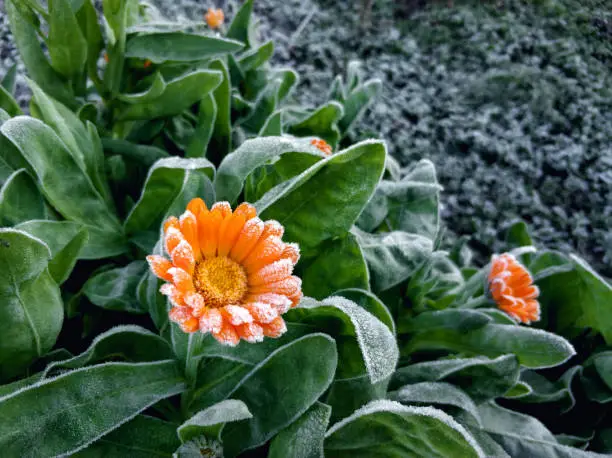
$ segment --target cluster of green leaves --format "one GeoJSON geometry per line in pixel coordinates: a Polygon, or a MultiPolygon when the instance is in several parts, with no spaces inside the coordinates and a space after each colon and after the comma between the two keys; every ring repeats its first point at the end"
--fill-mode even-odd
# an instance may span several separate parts
{"type": "MultiPolygon", "coordinates": [[[[15,37],[32,79],[31,117],[22,115],[10,95],[10,74],[0,100],[0,280],[0,442],[4,454],[42,456],[235,456],[253,454],[275,457],[424,456],[588,456],[572,444],[610,453],[611,419],[604,405],[612,399],[611,329],[609,323],[610,286],[579,259],[549,252],[523,255],[542,289],[545,331],[521,327],[487,303],[484,288],[485,271],[463,266],[464,250],[440,252],[439,187],[433,164],[425,160],[403,169],[387,154],[384,142],[370,140],[340,149],[338,143],[380,89],[379,81],[362,81],[356,65],[349,66],[346,80],[336,79],[327,102],[313,111],[285,104],[298,78],[293,71],[268,66],[273,43],[258,44],[251,24],[252,0],[245,1],[224,33],[211,33],[201,24],[175,24],[131,0],[105,0],[101,28],[91,1],[51,0],[46,9],[36,0],[8,0],[7,9],[15,37]],[[147,270],[144,255],[160,251],[160,225],[166,217],[179,214],[193,197],[202,197],[209,205],[222,200],[253,203],[262,219],[277,219],[285,228],[285,240],[299,243],[303,255],[296,272],[303,280],[304,301],[285,315],[289,330],[281,338],[227,348],[206,334],[186,334],[168,320],[166,299],[159,293],[160,281],[147,270]],[[601,409],[586,435],[574,430],[556,436],[524,406],[554,403],[569,414],[576,404],[574,383],[601,409]],[[587,341],[598,345],[596,355],[582,349],[577,363],[570,340],[585,342],[582,329],[591,328],[587,341]],[[328,157],[311,144],[312,137],[325,139],[336,151],[328,157]],[[99,62],[105,48],[109,63],[99,62]]],[[[527,236],[518,228],[512,233],[523,242],[527,236]]]]}

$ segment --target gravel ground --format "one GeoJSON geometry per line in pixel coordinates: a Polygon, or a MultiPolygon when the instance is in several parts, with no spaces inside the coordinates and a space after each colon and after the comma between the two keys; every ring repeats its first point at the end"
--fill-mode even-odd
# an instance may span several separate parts
{"type": "MultiPolygon", "coordinates": [[[[561,37],[555,29],[564,27],[564,17],[546,18],[543,22],[512,0],[498,16],[479,9],[463,7],[420,13],[410,22],[398,21],[389,0],[375,1],[371,26],[365,30],[360,27],[358,2],[323,0],[256,0],[255,7],[263,37],[276,41],[274,64],[294,67],[303,78],[295,96],[298,102],[312,106],[324,101],[334,75],[344,71],[349,60],[360,58],[366,75],[383,79],[383,95],[355,129],[354,140],[379,135],[387,140],[390,152],[405,165],[426,156],[435,162],[443,187],[443,215],[451,236],[467,234],[481,260],[486,259],[490,249],[503,250],[502,230],[519,217],[531,224],[536,241],[551,247],[580,253],[607,276],[612,276],[612,99],[605,89],[612,87],[610,54],[561,37]]],[[[209,2],[156,0],[157,6],[169,17],[201,18],[209,2]]],[[[4,14],[0,20],[0,73],[17,59],[4,14]]],[[[587,23],[612,36],[612,17],[608,15],[587,23]]],[[[19,79],[20,99],[27,97],[19,79]]],[[[216,6],[233,7],[217,0],[216,6]]]]}

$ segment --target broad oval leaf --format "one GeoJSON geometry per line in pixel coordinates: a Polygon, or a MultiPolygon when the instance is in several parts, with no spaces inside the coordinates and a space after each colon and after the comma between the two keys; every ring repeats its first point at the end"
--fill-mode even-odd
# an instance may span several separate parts
{"type": "Polygon", "coordinates": [[[423,382],[436,382],[443,381],[458,386],[478,402],[490,400],[504,395],[518,380],[520,367],[516,355],[503,355],[493,359],[484,357],[466,358],[457,358],[429,361],[408,365],[397,370],[392,379],[390,385],[390,389],[397,389],[407,384],[413,384],[423,382]]]}
{"type": "Polygon", "coordinates": [[[53,278],[58,284],[62,284],[68,277],[72,271],[80,255],[88,240],[88,233],[86,228],[80,224],[68,221],[58,221],[30,220],[16,226],[16,228],[24,231],[45,242],[51,252],[51,259],[48,266],[49,272],[53,278]]]}
{"type": "Polygon", "coordinates": [[[47,269],[51,254],[48,246],[38,239],[20,230],[0,228],[0,297],[0,333],[3,337],[0,341],[0,380],[9,379],[21,373],[31,365],[35,359],[47,353],[54,345],[63,323],[63,304],[58,286],[52,278],[47,269]]]}
{"type": "Polygon", "coordinates": [[[442,411],[429,407],[408,407],[392,401],[373,401],[343,420],[337,423],[327,432],[324,445],[326,457],[411,457],[418,458],[429,456],[485,457],[482,450],[466,429],[442,411]]]}
{"type": "Polygon", "coordinates": [[[351,127],[363,114],[367,108],[380,94],[382,90],[382,81],[378,79],[372,79],[359,86],[349,93],[343,103],[344,114],[338,123],[341,132],[345,135],[351,127]]]}
{"type": "Polygon", "coordinates": [[[97,336],[86,351],[74,357],[48,364],[43,373],[43,378],[47,378],[51,375],[70,369],[77,369],[89,365],[107,360],[120,358],[125,361],[134,362],[144,362],[157,361],[161,359],[171,359],[173,354],[169,344],[161,337],[143,328],[133,325],[122,325],[113,328],[97,336]]]}
{"type": "Polygon", "coordinates": [[[147,59],[155,63],[162,63],[166,61],[174,61],[185,62],[208,59],[241,50],[244,46],[241,42],[217,36],[180,32],[160,32],[156,33],[139,33],[129,38],[126,47],[125,56],[134,58],[147,59]]]}
{"type": "Polygon", "coordinates": [[[4,453],[10,456],[21,456],[24,450],[31,450],[32,444],[36,444],[36,456],[53,456],[73,453],[83,448],[160,400],[179,393],[186,388],[174,361],[167,360],[144,363],[108,363],[76,370],[25,388],[0,399],[0,445],[4,453]],[[22,417],[24,411],[28,412],[28,423],[15,423],[14,419],[22,417]]]}
{"type": "Polygon", "coordinates": [[[395,324],[392,316],[387,307],[379,298],[369,291],[359,289],[349,288],[350,289],[338,290],[335,294],[346,298],[352,301],[369,312],[376,317],[382,322],[395,334],[395,324]]]}
{"type": "Polygon", "coordinates": [[[0,225],[12,226],[28,220],[39,219],[51,219],[54,217],[53,212],[40,192],[33,179],[25,169],[19,169],[8,176],[6,180],[0,189],[0,225]]]}
{"type": "Polygon", "coordinates": [[[298,419],[288,427],[277,434],[271,443],[268,455],[268,458],[323,458],[323,443],[325,432],[329,422],[332,407],[317,401],[313,406],[298,419]]]}
{"type": "Polygon", "coordinates": [[[563,363],[575,354],[573,346],[562,337],[541,330],[512,325],[490,324],[464,333],[450,328],[441,329],[415,335],[404,349],[402,349],[402,354],[409,354],[415,351],[424,350],[447,350],[453,352],[471,353],[493,357],[509,353],[515,354],[522,366],[534,369],[553,367],[563,363]]]}
{"type": "Polygon", "coordinates": [[[264,219],[276,219],[284,226],[287,239],[298,242],[303,250],[307,251],[325,240],[345,234],[352,226],[374,191],[384,169],[386,150],[384,143],[377,141],[364,141],[334,155],[318,162],[294,178],[270,190],[255,204],[264,219]]]}
{"type": "Polygon", "coordinates": [[[172,458],[175,450],[181,445],[176,433],[176,424],[164,421],[153,417],[138,414],[136,417],[96,441],[83,450],[70,456],[77,458],[102,458],[128,456],[132,458],[146,458],[157,457],[172,458]]]}
{"type": "Polygon", "coordinates": [[[83,71],[87,58],[87,42],[83,36],[76,17],[69,0],[49,0],[49,31],[46,43],[48,47],[51,60],[52,67],[67,78],[78,78],[83,71]]]}
{"type": "Polygon", "coordinates": [[[124,224],[125,230],[128,234],[147,230],[160,224],[161,220],[183,189],[184,184],[188,179],[189,175],[194,172],[202,172],[212,179],[214,172],[214,166],[205,158],[194,158],[190,159],[175,157],[158,160],[150,169],[140,198],[127,217],[124,224]]]}
{"type": "Polygon", "coordinates": [[[246,141],[233,152],[224,158],[217,171],[215,182],[216,193],[219,200],[226,200],[232,203],[236,201],[242,190],[247,177],[257,168],[275,160],[285,153],[296,152],[311,153],[315,155],[315,151],[307,140],[285,137],[268,137],[266,138],[255,138],[246,141]]]}
{"type": "Polygon", "coordinates": [[[415,384],[406,385],[396,391],[389,394],[389,399],[397,401],[403,404],[412,404],[423,405],[438,404],[456,407],[470,414],[480,426],[481,422],[480,417],[475,403],[467,394],[460,389],[448,383],[440,382],[423,382],[415,384]]]}
{"type": "Polygon", "coordinates": [[[126,105],[119,115],[119,119],[126,120],[150,119],[177,115],[195,103],[203,99],[206,95],[220,84],[222,80],[222,76],[219,71],[207,70],[197,70],[183,75],[182,75],[168,82],[163,92],[158,97],[137,103],[133,103],[126,105]]]}
{"type": "Polygon", "coordinates": [[[147,311],[138,300],[137,295],[137,288],[143,275],[148,269],[146,262],[142,261],[134,261],[124,267],[107,270],[92,276],[87,281],[83,287],[83,292],[92,303],[105,309],[123,311],[133,313],[145,313],[147,311]]]}
{"type": "Polygon", "coordinates": [[[343,116],[344,112],[342,105],[335,101],[331,101],[315,110],[314,112],[308,114],[288,127],[288,132],[299,137],[310,136],[314,136],[319,137],[324,140],[334,148],[336,147],[340,138],[340,131],[338,127],[338,123],[343,116]]]}
{"type": "Polygon", "coordinates": [[[243,400],[254,417],[248,421],[226,424],[222,434],[226,457],[233,457],[244,450],[259,446],[304,414],[330,385],[336,368],[337,354],[333,339],[323,334],[312,334],[295,340],[272,353],[246,376],[230,395],[233,399],[243,400]]]}
{"type": "Polygon", "coordinates": [[[344,378],[359,376],[367,373],[372,383],[377,383],[391,376],[396,366],[399,354],[394,336],[387,326],[363,308],[343,297],[335,296],[318,302],[306,297],[298,307],[293,309],[286,315],[289,321],[296,321],[306,324],[314,324],[318,329],[322,329],[337,337],[340,354],[345,357],[340,360],[337,377],[344,378]],[[353,352],[354,344],[347,337],[355,339],[362,357],[365,371],[358,362],[358,356],[353,352]]]}
{"type": "Polygon", "coordinates": [[[369,234],[355,227],[351,231],[357,238],[368,264],[372,278],[372,282],[376,290],[383,291],[397,285],[411,276],[418,268],[433,252],[433,241],[425,236],[399,231],[385,233],[369,234]]]}
{"type": "Polygon", "coordinates": [[[233,399],[227,399],[205,409],[199,412],[183,423],[177,430],[178,435],[183,443],[202,435],[215,439],[220,438],[221,433],[226,423],[250,419],[252,415],[247,406],[241,401],[233,399]]]}
{"type": "Polygon", "coordinates": [[[41,122],[32,118],[20,116],[7,121],[0,128],[3,134],[16,146],[32,168],[38,180],[41,191],[58,212],[67,219],[86,225],[89,232],[89,244],[97,247],[97,258],[120,254],[125,251],[123,233],[117,217],[109,208],[107,203],[94,186],[91,180],[79,166],[65,146],[53,131],[41,122]]]}
{"type": "Polygon", "coordinates": [[[345,237],[327,241],[320,246],[318,256],[312,259],[301,261],[301,266],[302,290],[305,295],[318,299],[322,299],[341,289],[352,288],[369,289],[369,274],[365,259],[359,245],[352,234],[348,233],[345,237]]]}

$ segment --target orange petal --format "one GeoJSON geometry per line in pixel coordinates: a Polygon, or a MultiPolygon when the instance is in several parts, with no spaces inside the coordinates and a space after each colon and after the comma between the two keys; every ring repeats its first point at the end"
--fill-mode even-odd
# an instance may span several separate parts
{"type": "Polygon", "coordinates": [[[200,318],[200,329],[202,332],[219,333],[222,329],[224,320],[219,310],[214,308],[206,308],[203,312],[200,318]]]}
{"type": "Polygon", "coordinates": [[[262,326],[256,323],[246,323],[235,327],[236,331],[241,338],[250,343],[254,343],[263,341],[264,337],[264,331],[262,326]]]}
{"type": "Polygon", "coordinates": [[[174,307],[169,311],[169,316],[170,320],[178,324],[184,332],[191,333],[197,331],[199,322],[196,318],[192,316],[191,311],[188,307],[174,307]]]}
{"type": "Polygon", "coordinates": [[[184,293],[195,291],[192,278],[186,271],[178,267],[174,267],[168,270],[169,274],[172,276],[174,284],[178,290],[184,293]]]}
{"type": "Polygon", "coordinates": [[[201,317],[206,309],[204,298],[198,293],[194,291],[185,293],[184,297],[184,301],[187,306],[191,307],[193,316],[197,317],[197,318],[201,317]]]}
{"type": "Polygon", "coordinates": [[[164,227],[163,225],[164,230],[164,234],[167,232],[170,227],[174,227],[175,229],[179,229],[180,227],[179,220],[174,216],[170,216],[164,223],[164,227]]]}
{"type": "Polygon", "coordinates": [[[251,294],[246,298],[246,302],[249,303],[262,302],[270,305],[277,309],[279,314],[283,314],[292,307],[292,302],[287,296],[271,293],[262,293],[260,294],[251,294]]]}
{"type": "Polygon", "coordinates": [[[187,210],[191,212],[198,218],[200,214],[207,213],[208,211],[207,207],[204,201],[200,198],[193,198],[188,204],[186,208],[187,210]]]}
{"type": "Polygon", "coordinates": [[[287,259],[284,259],[268,265],[249,276],[248,280],[250,286],[256,286],[269,283],[274,283],[283,280],[291,275],[294,266],[291,260],[287,259]]]}
{"type": "Polygon", "coordinates": [[[173,266],[171,262],[165,258],[161,256],[157,255],[148,255],[146,259],[154,275],[158,276],[157,277],[170,282],[172,281],[172,275],[168,274],[168,270],[173,266]]]}
{"type": "Polygon", "coordinates": [[[218,341],[223,344],[231,346],[235,346],[240,342],[240,338],[234,327],[231,324],[224,322],[222,328],[217,332],[212,332],[213,337],[218,341]]]}
{"type": "Polygon", "coordinates": [[[250,293],[273,293],[278,294],[285,295],[289,297],[294,295],[301,291],[301,279],[295,276],[291,276],[287,278],[277,282],[271,283],[266,283],[266,284],[251,288],[250,293]]]}
{"type": "Polygon", "coordinates": [[[185,305],[183,298],[183,294],[175,285],[168,283],[161,285],[159,292],[164,295],[167,296],[173,306],[177,306],[184,307],[185,305]]]}
{"type": "Polygon", "coordinates": [[[201,256],[199,245],[199,241],[197,227],[197,220],[195,214],[188,210],[182,214],[179,220],[181,232],[182,232],[185,239],[189,244],[193,250],[196,262],[201,256]]]}
{"type": "Polygon", "coordinates": [[[246,217],[234,211],[234,214],[224,219],[219,228],[219,239],[217,252],[218,256],[227,256],[234,245],[243,228],[246,221],[246,217]]]}
{"type": "Polygon", "coordinates": [[[272,236],[280,237],[281,239],[284,233],[284,228],[278,221],[274,220],[269,220],[264,223],[264,230],[261,238],[266,238],[272,236]]]}
{"type": "Polygon", "coordinates": [[[173,250],[171,253],[172,263],[177,267],[182,269],[190,275],[193,275],[194,270],[195,266],[195,259],[194,252],[192,248],[186,240],[182,240],[173,250]]]}
{"type": "Polygon", "coordinates": [[[294,243],[286,243],[285,247],[281,256],[281,259],[290,259],[294,265],[297,264],[300,258],[300,250],[298,245],[294,243]]]}
{"type": "Polygon", "coordinates": [[[278,317],[271,322],[267,324],[262,325],[265,336],[274,338],[278,337],[286,332],[287,328],[285,323],[282,317],[278,317]]]}
{"type": "Polygon", "coordinates": [[[174,249],[181,241],[185,240],[183,235],[181,231],[177,228],[171,225],[165,233],[165,246],[167,254],[171,254],[174,249]]]}
{"type": "Polygon", "coordinates": [[[264,227],[264,223],[259,218],[255,217],[247,221],[242,229],[236,242],[230,252],[230,257],[237,262],[241,262],[245,258],[246,258],[257,242],[263,231],[264,227]]]}
{"type": "Polygon", "coordinates": [[[231,324],[235,326],[240,325],[246,323],[250,323],[254,320],[252,316],[247,309],[241,306],[235,305],[228,305],[220,309],[220,311],[224,318],[231,324]]]}
{"type": "Polygon", "coordinates": [[[286,245],[279,237],[273,236],[266,238],[262,236],[247,257],[241,262],[250,274],[258,271],[264,267],[280,259],[285,249],[286,245]]]}
{"type": "Polygon", "coordinates": [[[245,217],[245,221],[253,218],[257,216],[257,212],[254,206],[248,203],[244,202],[238,206],[234,212],[234,214],[236,214],[241,215],[245,217]]]}
{"type": "Polygon", "coordinates": [[[245,304],[244,306],[249,312],[257,323],[269,323],[273,320],[279,316],[279,312],[277,308],[273,306],[268,303],[258,302],[245,304]]]}

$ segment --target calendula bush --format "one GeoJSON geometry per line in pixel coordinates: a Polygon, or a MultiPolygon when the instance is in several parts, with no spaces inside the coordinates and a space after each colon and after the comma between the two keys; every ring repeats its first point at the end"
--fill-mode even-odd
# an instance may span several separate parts
{"type": "Polygon", "coordinates": [[[23,116],[5,86],[0,101],[0,267],[0,444],[4,456],[268,456],[272,457],[369,456],[594,456],[581,447],[609,454],[612,420],[607,405],[612,399],[612,288],[579,257],[533,247],[525,226],[518,223],[508,234],[515,250],[493,258],[485,269],[470,267],[465,247],[441,252],[440,191],[433,164],[426,159],[402,168],[387,154],[383,141],[369,140],[340,149],[339,143],[381,88],[377,80],[364,81],[354,63],[334,84],[327,102],[311,111],[287,103],[298,78],[292,70],[268,66],[274,44],[258,42],[252,26],[252,0],[245,2],[228,24],[216,9],[202,23],[176,24],[161,17],[154,9],[130,0],[105,0],[101,23],[90,0],[81,2],[9,0],[6,5],[13,33],[31,78],[30,116],[23,116]]]}

